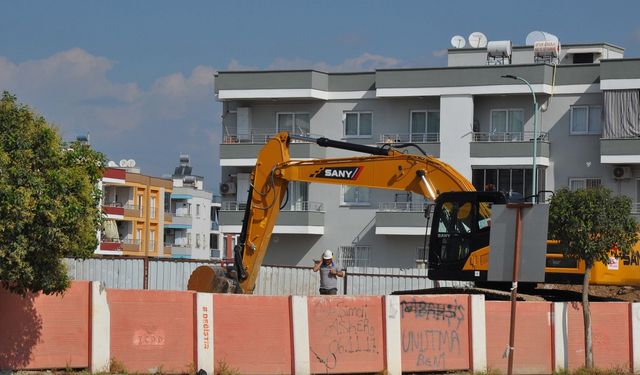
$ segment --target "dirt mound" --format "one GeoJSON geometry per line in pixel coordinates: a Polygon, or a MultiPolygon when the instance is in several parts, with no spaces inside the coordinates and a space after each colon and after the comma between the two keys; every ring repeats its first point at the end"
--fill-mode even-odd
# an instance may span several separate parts
{"type": "MultiPolygon", "coordinates": [[[[589,287],[589,301],[609,301],[632,302],[640,302],[640,289],[634,287],[606,286],[593,285],[589,287]]],[[[538,284],[536,295],[542,295],[546,300],[557,301],[581,301],[582,285],[545,284],[538,284]]]]}

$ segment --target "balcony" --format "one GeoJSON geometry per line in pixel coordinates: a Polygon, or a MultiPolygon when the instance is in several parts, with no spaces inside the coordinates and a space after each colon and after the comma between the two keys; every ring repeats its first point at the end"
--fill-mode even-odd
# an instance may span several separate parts
{"type": "MultiPolygon", "coordinates": [[[[272,233],[281,234],[324,234],[324,220],[325,214],[323,204],[319,202],[309,202],[308,201],[294,203],[290,208],[281,210],[276,224],[272,233]]],[[[220,228],[220,232],[231,233],[239,233],[242,225],[242,220],[244,216],[244,208],[246,204],[233,201],[222,202],[222,207],[219,214],[220,228]]]]}
{"type": "Polygon", "coordinates": [[[124,210],[124,215],[127,217],[138,218],[143,217],[144,212],[143,207],[139,207],[135,205],[131,204],[126,204],[123,206],[124,210]]]}
{"type": "Polygon", "coordinates": [[[626,138],[614,138],[600,139],[600,153],[601,163],[606,164],[635,164],[640,163],[640,137],[628,137],[626,138]]]}
{"type": "Polygon", "coordinates": [[[118,219],[122,219],[124,216],[125,211],[123,206],[120,203],[116,202],[110,202],[108,203],[104,203],[102,206],[102,210],[107,216],[107,218],[118,219]]]}
{"type": "Polygon", "coordinates": [[[114,253],[123,251],[123,245],[120,240],[119,238],[109,238],[103,237],[100,242],[99,250],[104,251],[113,251],[114,253]]]}
{"type": "Polygon", "coordinates": [[[376,214],[375,220],[376,234],[383,235],[425,235],[427,232],[427,221],[425,217],[425,209],[428,209],[429,203],[397,202],[380,202],[376,214]]]}
{"type": "Polygon", "coordinates": [[[140,240],[138,239],[126,239],[122,241],[122,250],[126,252],[129,252],[142,253],[141,248],[140,240]]]}
{"type": "MultiPolygon", "coordinates": [[[[378,144],[410,143],[416,144],[422,148],[427,155],[431,155],[436,157],[440,157],[440,142],[439,133],[392,133],[386,134],[380,134],[378,144]]],[[[410,147],[405,149],[410,153],[421,155],[420,151],[414,148],[410,147]]]]}
{"type": "Polygon", "coordinates": [[[163,256],[170,257],[172,256],[172,247],[168,244],[164,243],[162,249],[163,249],[162,252],[163,256]]]}
{"type": "MultiPolygon", "coordinates": [[[[254,166],[256,156],[269,139],[273,138],[278,132],[276,129],[253,129],[247,134],[226,134],[223,139],[223,143],[220,147],[220,159],[221,166],[254,166]]],[[[307,159],[326,158],[326,149],[313,143],[292,139],[289,149],[291,159],[307,159]]],[[[304,136],[320,137],[305,133],[304,136]]]]}
{"type": "Polygon", "coordinates": [[[176,210],[175,212],[171,212],[171,222],[165,224],[165,228],[182,229],[191,229],[193,222],[191,214],[186,210],[176,210]]]}
{"type": "MultiPolygon", "coordinates": [[[[474,132],[470,148],[470,152],[472,165],[530,165],[532,161],[533,139],[533,132],[507,132],[503,133],[489,132],[474,132]]],[[[536,161],[538,165],[545,166],[549,166],[550,144],[547,132],[539,132],[536,152],[537,156],[536,161]]]]}

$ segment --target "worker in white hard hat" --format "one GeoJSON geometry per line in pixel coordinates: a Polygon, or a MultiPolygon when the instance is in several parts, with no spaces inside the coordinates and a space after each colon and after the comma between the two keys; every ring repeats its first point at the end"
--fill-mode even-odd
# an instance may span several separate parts
{"type": "Polygon", "coordinates": [[[344,277],[344,271],[337,269],[333,261],[333,254],[331,250],[327,249],[322,255],[322,260],[314,260],[315,263],[313,269],[314,272],[320,272],[320,286],[319,291],[321,295],[336,295],[338,290],[337,277],[344,277]]]}

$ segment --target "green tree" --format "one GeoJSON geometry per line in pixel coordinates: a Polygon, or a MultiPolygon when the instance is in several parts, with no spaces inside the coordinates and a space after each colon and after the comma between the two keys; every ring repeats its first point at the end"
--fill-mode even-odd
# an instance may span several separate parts
{"type": "Polygon", "coordinates": [[[607,265],[611,255],[623,256],[629,253],[632,247],[638,240],[637,233],[638,225],[631,215],[631,200],[625,196],[613,196],[610,190],[603,188],[572,191],[565,188],[555,192],[550,203],[549,226],[549,237],[560,241],[560,245],[565,256],[585,261],[585,272],[583,282],[582,299],[585,337],[585,363],[587,368],[593,368],[593,362],[591,324],[588,296],[589,292],[589,281],[592,268],[597,261],[607,265]]]}
{"type": "Polygon", "coordinates": [[[49,125],[42,116],[37,115],[27,106],[17,103],[16,97],[4,91],[0,103],[0,281],[4,287],[14,292],[22,294],[41,291],[46,294],[63,292],[70,284],[63,258],[68,257],[84,259],[91,256],[97,245],[97,231],[100,227],[102,219],[99,204],[101,191],[96,186],[101,177],[105,160],[103,155],[77,142],[69,144],[63,143],[56,129],[49,125]]]}

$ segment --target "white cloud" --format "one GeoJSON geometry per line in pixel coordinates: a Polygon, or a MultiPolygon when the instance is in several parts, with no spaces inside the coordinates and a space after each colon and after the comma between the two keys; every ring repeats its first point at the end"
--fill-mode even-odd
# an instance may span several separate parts
{"type": "Polygon", "coordinates": [[[447,55],[448,51],[447,49],[443,49],[441,50],[437,50],[432,52],[432,56],[439,58],[443,57],[447,55]]]}
{"type": "Polygon", "coordinates": [[[118,83],[110,79],[107,74],[118,65],[115,61],[92,54],[82,49],[74,48],[42,59],[16,63],[0,55],[0,88],[11,92],[17,96],[19,101],[32,107],[60,129],[62,136],[66,139],[71,139],[77,135],[91,132],[91,143],[114,159],[133,157],[142,161],[143,172],[161,174],[171,172],[177,161],[179,152],[195,152],[191,159],[202,158],[198,162],[206,165],[207,171],[195,170],[204,175],[217,175],[215,151],[218,147],[217,138],[211,134],[219,133],[220,117],[214,117],[218,107],[213,95],[213,76],[215,69],[209,66],[197,66],[189,74],[175,73],[158,78],[148,89],[143,89],[135,82],[118,83]]]}

